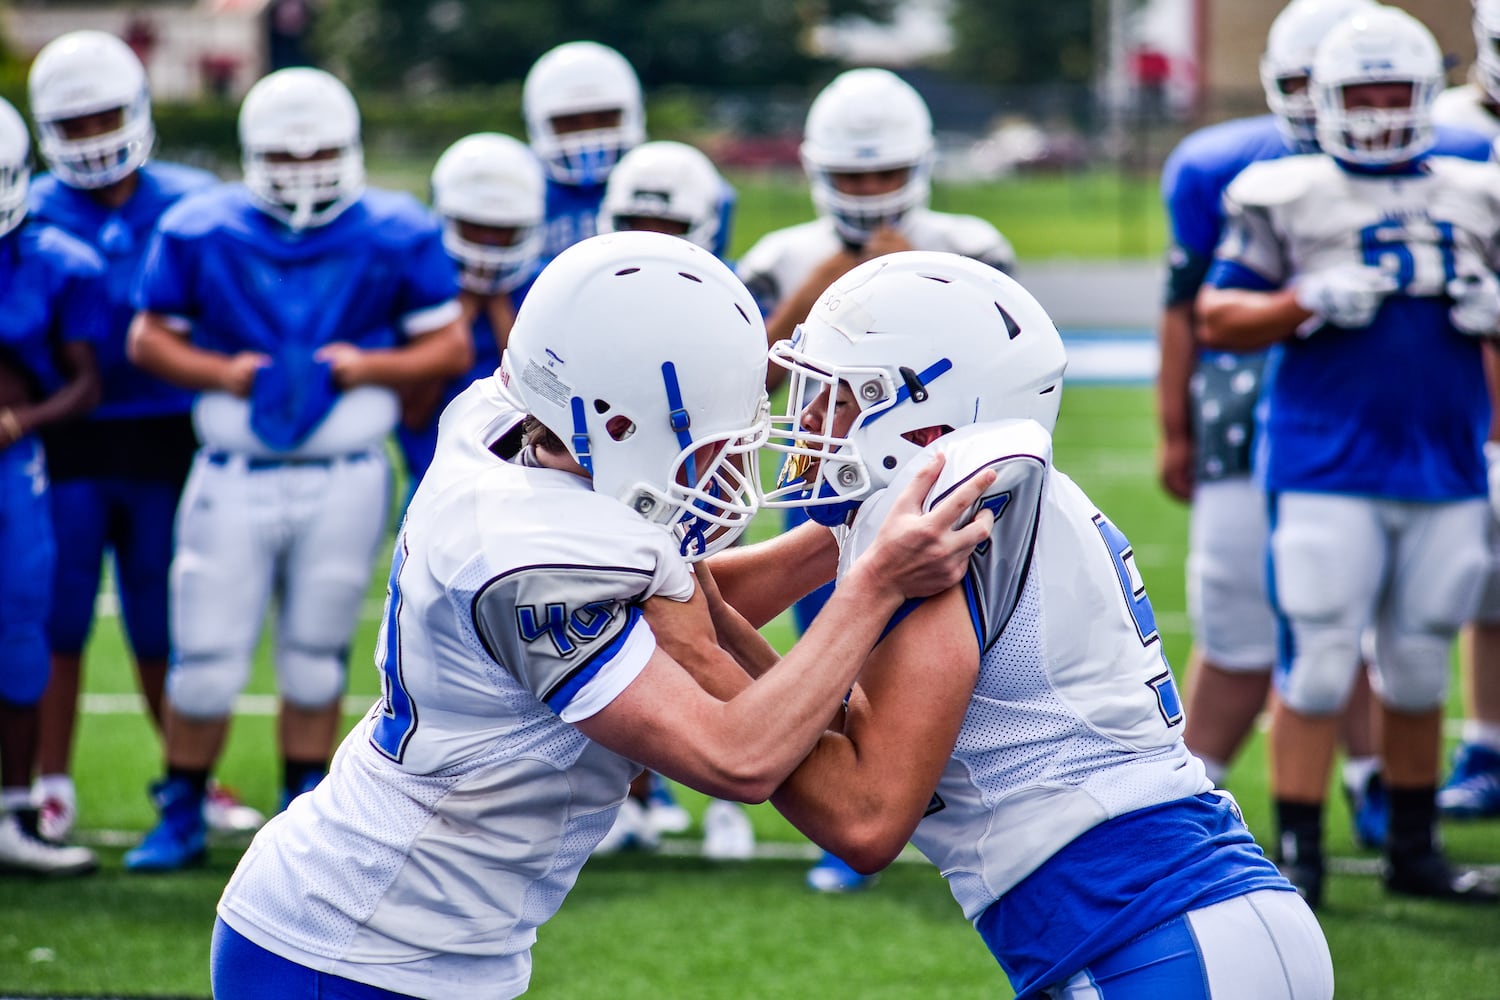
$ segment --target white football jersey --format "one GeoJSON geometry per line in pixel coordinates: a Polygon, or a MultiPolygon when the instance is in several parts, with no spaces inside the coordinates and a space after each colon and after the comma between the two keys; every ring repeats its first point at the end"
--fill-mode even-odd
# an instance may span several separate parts
{"type": "MultiPolygon", "coordinates": [[[[991,466],[999,475],[980,504],[997,512],[992,538],[977,548],[964,583],[981,653],[977,682],[951,759],[911,842],[939,868],[969,920],[1082,833],[1115,816],[1211,790],[1201,764],[1181,742],[1183,711],[1129,542],[1070,479],[1051,466],[1051,438],[1038,423],[1020,420],[974,425],[945,436],[929,447],[947,454],[947,462],[928,499],[929,507],[963,481],[991,466]]],[[[894,499],[917,466],[912,462],[889,488],[861,505],[841,551],[840,573],[872,542],[894,499]]]]}
{"type": "MultiPolygon", "coordinates": [[[[845,247],[830,217],[821,218],[766,234],[749,249],[736,266],[739,277],[750,288],[763,312],[768,315],[783,298],[795,292],[817,266],[845,247]]],[[[1015,268],[1015,254],[1010,244],[991,223],[976,217],[916,208],[906,214],[896,228],[909,241],[914,249],[951,252],[977,259],[1007,272],[1015,268]]]]}
{"type": "Polygon", "coordinates": [[[1472,83],[1450,88],[1439,95],[1433,106],[1433,120],[1440,124],[1468,129],[1490,138],[1500,137],[1500,117],[1484,105],[1484,94],[1481,88],[1472,83]]]}
{"type": "Polygon", "coordinates": [[[1410,297],[1442,297],[1452,276],[1500,266],[1500,243],[1493,238],[1500,229],[1500,172],[1495,165],[1442,156],[1426,157],[1419,173],[1396,175],[1370,175],[1342,169],[1333,157],[1317,154],[1253,163],[1234,179],[1225,195],[1227,225],[1216,256],[1246,266],[1278,288],[1296,275],[1352,264],[1374,264],[1385,268],[1400,281],[1399,292],[1410,297]]]}
{"type": "Polygon", "coordinates": [[[653,595],[685,601],[694,589],[691,573],[669,534],[571,474],[498,458],[490,443],[517,445],[520,415],[504,406],[489,379],[478,380],[443,412],[435,460],[414,496],[397,540],[377,657],[385,695],[340,745],[329,777],[262,828],[225,890],[218,912],[234,929],[264,948],[304,965],[383,988],[420,996],[513,997],[527,989],[535,930],[555,913],[592,850],[610,827],[638,766],[585,738],[572,724],[601,710],[639,675],[656,646],[638,605],[653,595]]]}

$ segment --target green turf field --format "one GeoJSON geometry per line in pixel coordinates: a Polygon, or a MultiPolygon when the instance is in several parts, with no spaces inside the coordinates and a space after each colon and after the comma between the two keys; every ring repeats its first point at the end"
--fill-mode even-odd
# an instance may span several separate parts
{"type": "MultiPolygon", "coordinates": [[[[819,897],[802,888],[810,847],[767,806],[752,813],[767,859],[714,865],[693,855],[697,830],[670,844],[671,855],[628,854],[591,861],[558,917],[540,930],[531,994],[540,997],[693,998],[809,998],[835,993],[862,998],[989,998],[1010,996],[998,968],[965,922],[936,872],[920,861],[898,861],[871,892],[845,897],[819,897]]],[[[77,754],[84,838],[100,849],[105,869],[91,879],[53,883],[11,879],[0,882],[0,994],[206,996],[208,943],[214,904],[243,844],[217,843],[207,868],[170,876],[125,876],[120,853],[153,819],[143,789],[158,769],[156,742],[135,703],[116,618],[103,619],[90,650],[88,711],[81,721],[77,754]]],[[[1353,849],[1341,806],[1334,805],[1330,819],[1330,852],[1338,859],[1322,918],[1333,950],[1341,997],[1371,1000],[1430,998],[1490,1000],[1500,996],[1500,914],[1385,897],[1374,875],[1374,855],[1353,849]]],[[[1153,486],[1154,427],[1147,388],[1070,387],[1058,432],[1057,460],[1131,537],[1174,665],[1185,661],[1187,642],[1182,586],[1186,517],[1153,486]]],[[[269,671],[260,663],[245,712],[236,721],[221,777],[263,810],[276,802],[269,671]]],[[[1230,776],[1257,836],[1268,834],[1263,752],[1257,742],[1230,776]]],[[[1500,865],[1500,823],[1446,826],[1444,835],[1455,858],[1500,865]]],[[[380,594],[375,584],[353,659],[351,690],[366,702],[378,690],[370,652],[380,594]]],[[[775,641],[788,641],[785,625],[776,625],[775,641]]],[[[696,813],[702,800],[684,795],[696,813]]]]}

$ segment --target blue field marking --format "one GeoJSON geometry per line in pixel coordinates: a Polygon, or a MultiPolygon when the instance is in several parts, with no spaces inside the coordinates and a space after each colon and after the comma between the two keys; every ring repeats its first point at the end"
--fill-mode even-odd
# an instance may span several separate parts
{"type": "Polygon", "coordinates": [[[1080,329],[1060,330],[1068,358],[1065,381],[1071,383],[1092,384],[1142,385],[1154,382],[1159,368],[1159,353],[1154,330],[1130,328],[1116,329],[1080,329]]]}

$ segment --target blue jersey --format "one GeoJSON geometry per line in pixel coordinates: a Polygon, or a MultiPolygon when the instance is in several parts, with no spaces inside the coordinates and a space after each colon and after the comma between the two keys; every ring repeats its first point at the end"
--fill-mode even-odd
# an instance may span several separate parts
{"type": "Polygon", "coordinates": [[[242,184],[214,188],[184,198],[164,215],[150,245],[133,297],[137,308],[192,320],[192,341],[199,347],[227,354],[253,350],[274,356],[287,349],[304,351],[341,340],[365,349],[394,348],[406,340],[402,321],[450,302],[457,296],[456,267],[443,249],[439,222],[410,195],[371,190],[326,226],[294,233],[255,206],[242,184]]]}
{"type": "Polygon", "coordinates": [[[49,173],[36,179],[30,190],[31,217],[62,228],[95,248],[104,259],[108,319],[102,339],[95,347],[102,387],[101,403],[88,417],[97,420],[187,413],[192,394],[144,371],[129,361],[125,352],[127,333],[135,311],[131,299],[132,286],[153,229],[161,215],[182,196],[218,183],[208,171],[169,163],[149,162],[136,173],[137,187],[127,202],[116,210],[100,204],[89,192],[68,186],[49,173]]]}
{"type": "Polygon", "coordinates": [[[103,294],[104,262],[91,247],[55,226],[27,222],[0,239],[0,364],[25,379],[35,399],[42,399],[57,391],[68,379],[58,364],[58,347],[65,342],[98,343],[103,336],[107,314],[103,294]]]}
{"type": "Polygon", "coordinates": [[[1226,194],[1227,229],[1208,279],[1213,286],[1265,290],[1284,287],[1301,275],[1354,264],[1382,267],[1400,283],[1366,328],[1346,329],[1326,324],[1310,336],[1286,340],[1272,350],[1262,406],[1256,464],[1266,490],[1323,492],[1408,501],[1448,501],[1485,496],[1486,479],[1482,448],[1491,415],[1478,338],[1465,336],[1452,325],[1446,288],[1455,276],[1500,266],[1500,171],[1493,165],[1440,156],[1421,157],[1401,173],[1374,174],[1345,167],[1329,156],[1314,155],[1255,164],[1234,180],[1226,194]]]}

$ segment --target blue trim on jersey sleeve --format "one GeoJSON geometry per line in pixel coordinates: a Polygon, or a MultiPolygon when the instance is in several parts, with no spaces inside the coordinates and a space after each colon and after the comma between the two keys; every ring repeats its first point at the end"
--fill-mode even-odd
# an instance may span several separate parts
{"type": "Polygon", "coordinates": [[[1132,939],[1188,911],[1263,889],[1294,891],[1259,848],[1230,803],[1222,795],[1207,793],[1136,811],[1108,820],[1074,839],[977,917],[974,925],[1010,979],[1019,1000],[1042,1000],[1045,989],[1063,982],[1132,939]]]}
{"type": "Polygon", "coordinates": [[[1275,291],[1280,287],[1252,269],[1236,262],[1222,259],[1215,259],[1205,283],[1211,287],[1259,291],[1275,291]]]}
{"type": "Polygon", "coordinates": [[[553,712],[560,715],[594,677],[617,656],[627,643],[637,625],[644,619],[639,605],[629,605],[627,611],[627,620],[615,638],[597,651],[546,697],[545,702],[553,712]]]}
{"type": "Polygon", "coordinates": [[[1430,154],[1456,157],[1486,163],[1491,157],[1492,144],[1490,138],[1481,133],[1466,128],[1438,123],[1435,127],[1435,142],[1430,154]]]}

